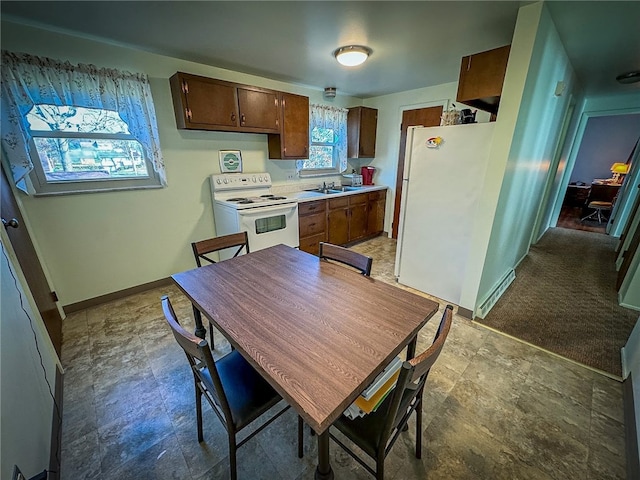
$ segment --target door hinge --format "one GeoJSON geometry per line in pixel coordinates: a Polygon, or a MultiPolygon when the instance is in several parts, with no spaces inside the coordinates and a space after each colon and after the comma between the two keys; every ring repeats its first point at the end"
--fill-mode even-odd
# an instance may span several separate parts
{"type": "Polygon", "coordinates": [[[187,81],[185,79],[182,84],[182,90],[184,94],[188,94],[189,93],[189,89],[187,81]]]}
{"type": "Polygon", "coordinates": [[[54,302],[58,302],[59,300],[59,299],[56,292],[54,291],[52,291],[51,294],[52,299],[54,302]]]}
{"type": "Polygon", "coordinates": [[[186,116],[189,121],[191,121],[192,117],[192,113],[190,109],[188,108],[186,108],[185,111],[186,116]]]}

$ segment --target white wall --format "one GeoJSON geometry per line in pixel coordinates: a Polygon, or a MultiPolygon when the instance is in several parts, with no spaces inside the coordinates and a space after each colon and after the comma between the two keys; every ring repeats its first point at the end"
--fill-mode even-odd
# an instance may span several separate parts
{"type": "Polygon", "coordinates": [[[491,293],[498,281],[528,253],[536,218],[545,193],[545,189],[567,106],[574,83],[574,74],[555,27],[545,6],[539,3],[520,8],[513,45],[518,46],[521,50],[512,51],[505,80],[505,90],[509,87],[522,91],[520,104],[501,105],[498,123],[503,128],[502,137],[494,141],[494,180],[500,179],[498,170],[504,150],[509,148],[501,187],[495,216],[491,225],[491,232],[477,299],[478,305],[491,293]],[[566,93],[561,96],[554,96],[557,81],[564,81],[567,86],[566,93]],[[526,83],[522,83],[526,73],[526,83]]]}
{"type": "Polygon", "coordinates": [[[100,193],[54,197],[21,197],[25,213],[29,219],[34,237],[63,306],[167,277],[171,274],[194,266],[189,243],[215,235],[208,176],[219,172],[218,149],[238,149],[242,151],[245,171],[265,171],[270,173],[275,184],[285,182],[287,173],[295,169],[295,161],[268,161],[267,136],[263,134],[185,131],[177,130],[168,79],[176,70],[305,95],[314,103],[327,103],[343,107],[362,104],[360,99],[339,96],[331,102],[324,101],[321,91],[162,56],[14,24],[2,21],[2,47],[7,50],[34,54],[77,63],[86,63],[149,74],[156,109],[161,146],[167,171],[168,187],[163,189],[100,193]]]}
{"type": "Polygon", "coordinates": [[[640,458],[640,318],[639,318],[625,346],[622,351],[623,377],[626,379],[630,374],[633,380],[633,391],[636,425],[636,433],[638,437],[637,444],[640,458]]]}
{"type": "Polygon", "coordinates": [[[54,390],[56,367],[59,362],[44,325],[35,306],[15,256],[3,227],[0,234],[2,252],[0,256],[1,270],[0,357],[0,413],[1,419],[0,452],[0,479],[10,479],[15,465],[29,478],[48,468],[51,445],[51,434],[54,406],[44,374],[54,390]],[[34,332],[26,313],[22,310],[20,295],[27,313],[31,318],[34,332]],[[35,343],[36,339],[42,356],[43,370],[35,343]],[[16,284],[12,275],[18,280],[16,284]]]}

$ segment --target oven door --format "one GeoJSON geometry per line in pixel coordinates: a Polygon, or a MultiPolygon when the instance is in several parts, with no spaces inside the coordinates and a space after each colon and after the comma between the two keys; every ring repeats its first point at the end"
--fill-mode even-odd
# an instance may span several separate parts
{"type": "Polygon", "coordinates": [[[298,203],[286,204],[253,208],[238,210],[241,231],[246,231],[248,235],[249,245],[251,251],[255,251],[277,245],[282,244],[297,248],[299,244],[298,219],[298,203]]]}

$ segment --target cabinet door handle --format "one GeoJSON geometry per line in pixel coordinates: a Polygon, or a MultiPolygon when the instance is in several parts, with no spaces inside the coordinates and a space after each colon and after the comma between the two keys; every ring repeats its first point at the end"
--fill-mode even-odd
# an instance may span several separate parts
{"type": "Polygon", "coordinates": [[[244,127],[245,123],[245,116],[243,113],[241,116],[241,125],[243,125],[244,127]]]}
{"type": "Polygon", "coordinates": [[[235,113],[232,112],[231,115],[231,121],[235,123],[236,119],[236,117],[235,113]]]}

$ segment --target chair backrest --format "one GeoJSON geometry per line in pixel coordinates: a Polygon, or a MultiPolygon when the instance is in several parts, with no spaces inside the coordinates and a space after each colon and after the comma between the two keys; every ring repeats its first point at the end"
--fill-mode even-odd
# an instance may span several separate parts
{"type": "Polygon", "coordinates": [[[192,248],[196,262],[198,267],[201,267],[201,260],[203,259],[211,263],[216,263],[215,261],[205,255],[228,248],[239,247],[235,254],[232,256],[237,257],[244,247],[246,249],[246,253],[250,253],[247,232],[241,232],[239,233],[234,233],[192,243],[192,248]]]}
{"type": "Polygon", "coordinates": [[[617,195],[621,185],[603,184],[592,184],[586,202],[587,206],[591,201],[595,201],[612,202],[617,195]]]}
{"type": "Polygon", "coordinates": [[[207,341],[196,336],[183,328],[180,324],[168,297],[166,295],[161,298],[164,315],[167,322],[171,328],[174,336],[177,342],[184,351],[197,383],[201,383],[206,387],[206,391],[211,395],[215,405],[211,402],[213,407],[219,410],[219,416],[222,415],[227,425],[231,425],[233,422],[231,411],[210,349],[207,341]]]}
{"type": "Polygon", "coordinates": [[[319,245],[319,257],[322,259],[330,259],[350,266],[359,270],[364,276],[370,276],[373,258],[348,249],[343,247],[328,243],[320,242],[319,245]]]}
{"type": "Polygon", "coordinates": [[[405,390],[410,389],[414,391],[412,398],[421,395],[430,369],[437,359],[441,352],[451,327],[453,312],[453,306],[447,305],[431,346],[421,354],[403,363],[397,382],[391,397],[387,416],[385,420],[385,424],[380,433],[385,445],[392,431],[401,421],[403,417],[398,411],[404,396],[405,390]]]}
{"type": "Polygon", "coordinates": [[[438,358],[441,352],[449,332],[452,324],[453,308],[451,305],[447,305],[431,346],[421,354],[408,361],[413,367],[413,373],[410,381],[413,382],[419,381],[418,384],[425,381],[430,369],[438,358]]]}

